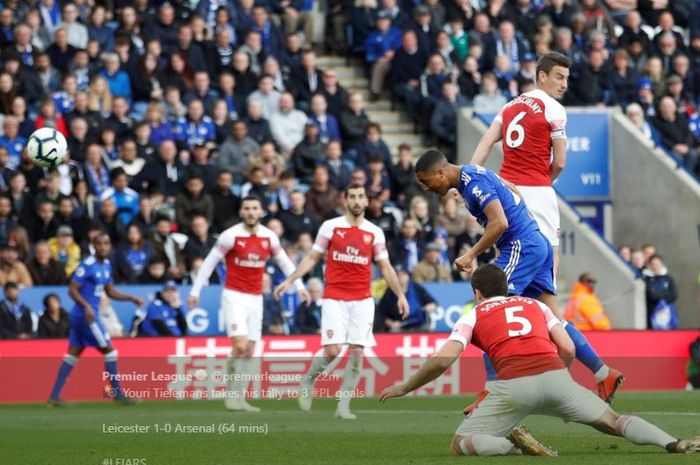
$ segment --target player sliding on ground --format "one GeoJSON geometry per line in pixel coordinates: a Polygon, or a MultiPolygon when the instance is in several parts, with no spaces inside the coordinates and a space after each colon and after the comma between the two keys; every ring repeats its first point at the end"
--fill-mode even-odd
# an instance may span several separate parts
{"type": "MultiPolygon", "coordinates": [[[[422,155],[415,167],[416,178],[426,189],[445,196],[451,188],[456,188],[464,199],[467,209],[485,229],[482,237],[467,253],[455,260],[455,265],[469,276],[475,267],[477,256],[495,244],[500,253],[495,262],[504,269],[508,280],[508,293],[536,298],[551,307],[556,306],[553,251],[550,241],[542,234],[537,223],[530,215],[518,191],[508,185],[494,172],[478,165],[456,165],[448,163],[444,155],[435,150],[429,150],[422,155]]],[[[623,379],[618,371],[609,369],[597,355],[583,335],[572,325],[565,324],[565,329],[575,344],[577,358],[593,372],[599,382],[599,394],[606,402],[610,402],[615,391],[623,379]]],[[[484,356],[488,374],[486,388],[477,398],[477,403],[490,388],[490,384],[497,378],[490,361],[484,356]]],[[[473,409],[476,403],[464,409],[466,414],[473,409]]]]}
{"type": "Polygon", "coordinates": [[[384,234],[381,229],[364,218],[368,202],[365,187],[359,184],[350,184],[345,191],[347,214],[324,222],[320,227],[313,249],[300,263],[295,271],[275,289],[275,297],[280,298],[291,282],[305,275],[326,255],[325,285],[322,308],[321,331],[324,352],[322,356],[313,358],[310,368],[300,384],[298,401],[302,410],[307,411],[311,409],[313,385],[316,379],[339,354],[341,344],[349,344],[348,358],[339,395],[340,399],[335,414],[336,418],[351,419],[357,418],[350,410],[350,401],[359,382],[364,348],[376,345],[372,331],[375,305],[371,293],[372,259],[376,262],[381,273],[394,293],[398,296],[397,308],[404,319],[409,313],[409,307],[394,269],[389,261],[384,234]]]}
{"type": "MultiPolygon", "coordinates": [[[[554,283],[555,287],[558,264],[560,217],[556,195],[552,184],[565,168],[567,144],[566,128],[567,120],[566,109],[557,101],[563,97],[568,85],[569,69],[571,65],[569,58],[559,52],[549,52],[539,57],[536,68],[536,88],[517,97],[503,107],[480,140],[472,156],[471,165],[485,165],[493,146],[503,139],[503,162],[499,173],[502,178],[514,184],[540,229],[554,249],[554,283]]],[[[598,382],[598,395],[607,402],[612,402],[615,393],[624,380],[623,375],[617,370],[608,368],[576,328],[563,322],[566,329],[576,346],[578,360],[591,370],[598,382]]],[[[559,318],[564,317],[554,300],[546,302],[559,318]]],[[[495,374],[490,363],[485,359],[489,381],[494,379],[495,374]]]]}
{"type": "Polygon", "coordinates": [[[138,307],[143,306],[143,300],[138,297],[121,293],[114,288],[112,267],[108,258],[111,252],[111,239],[106,233],[100,233],[93,241],[95,253],[81,261],[71,277],[69,294],[75,303],[70,315],[69,348],[59,369],[55,383],[48,402],[53,406],[65,405],[60,398],[62,389],[85,347],[94,347],[104,355],[105,367],[112,389],[108,395],[117,402],[123,404],[132,404],[135,400],[126,396],[121,388],[117,371],[117,352],[111,345],[110,337],[100,322],[98,314],[99,303],[103,293],[112,299],[130,301],[138,307]]]}
{"type": "Polygon", "coordinates": [[[442,348],[421,366],[409,380],[384,390],[379,399],[382,403],[391,398],[403,396],[437,378],[453,364],[470,342],[487,353],[496,368],[498,380],[493,383],[487,396],[458,427],[451,443],[453,455],[500,455],[519,454],[553,456],[558,453],[538,443],[523,427],[513,429],[529,414],[542,414],[589,425],[606,434],[623,437],[636,445],[654,445],[673,453],[700,452],[700,437],[684,440],[679,440],[637,416],[618,415],[601,399],[575,382],[566,368],[574,359],[574,344],[558,320],[546,305],[533,299],[516,296],[507,297],[508,283],[506,274],[497,264],[482,265],[473,273],[471,283],[477,304],[476,308],[459,319],[442,348]]]}
{"type": "MultiPolygon", "coordinates": [[[[201,291],[219,262],[225,259],[226,267],[226,277],[221,296],[221,307],[227,333],[232,339],[232,352],[227,364],[228,372],[228,393],[224,403],[227,410],[256,412],[261,409],[246,403],[247,386],[256,371],[252,357],[256,342],[261,339],[263,311],[263,275],[268,258],[272,256],[282,271],[288,276],[294,269],[294,265],[281,246],[278,237],[268,228],[259,223],[263,213],[261,200],[254,196],[247,196],[242,200],[239,214],[242,222],[222,232],[214,246],[205,259],[199,272],[196,277],[188,298],[188,307],[193,308],[198,305],[201,291]]],[[[295,284],[301,298],[308,301],[309,295],[301,281],[297,280],[295,284]]]]}

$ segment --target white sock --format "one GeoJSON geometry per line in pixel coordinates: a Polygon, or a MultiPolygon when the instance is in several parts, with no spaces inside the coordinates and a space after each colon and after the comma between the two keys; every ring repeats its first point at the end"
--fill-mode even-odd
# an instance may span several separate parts
{"type": "Polygon", "coordinates": [[[603,365],[600,369],[596,371],[594,375],[597,382],[601,382],[606,378],[607,378],[610,372],[609,368],[607,365],[603,365]]]}
{"type": "Polygon", "coordinates": [[[316,379],[328,366],[332,360],[328,360],[324,352],[321,356],[313,357],[311,365],[305,376],[312,386],[316,379]]]}
{"type": "Polygon", "coordinates": [[[616,431],[627,440],[638,445],[655,445],[664,449],[670,443],[676,442],[678,440],[656,426],[636,416],[626,416],[624,415],[619,417],[615,425],[616,431]]]}
{"type": "Polygon", "coordinates": [[[233,361],[234,377],[231,386],[232,396],[245,401],[245,393],[249,380],[249,359],[244,357],[235,357],[233,361]]]}
{"type": "Polygon", "coordinates": [[[508,439],[484,434],[473,434],[464,438],[459,442],[460,448],[464,455],[495,456],[496,455],[520,455],[523,453],[513,445],[508,439]]]}
{"type": "Polygon", "coordinates": [[[229,391],[233,391],[234,383],[234,378],[236,363],[236,358],[233,357],[233,355],[229,355],[226,362],[226,373],[228,377],[227,382],[227,387],[229,391]]]}
{"type": "Polygon", "coordinates": [[[337,395],[341,396],[339,403],[339,407],[349,408],[350,401],[358,384],[359,384],[362,360],[363,352],[363,348],[353,348],[348,350],[348,361],[343,374],[343,381],[340,390],[337,395]]]}

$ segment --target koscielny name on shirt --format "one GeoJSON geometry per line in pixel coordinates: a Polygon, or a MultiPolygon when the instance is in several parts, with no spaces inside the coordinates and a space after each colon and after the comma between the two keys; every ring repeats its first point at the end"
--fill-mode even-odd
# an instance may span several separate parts
{"type": "Polygon", "coordinates": [[[520,95],[507,104],[507,106],[512,106],[518,104],[523,104],[527,106],[532,109],[535,114],[541,113],[544,111],[542,107],[537,100],[530,97],[524,95],[520,95]]]}

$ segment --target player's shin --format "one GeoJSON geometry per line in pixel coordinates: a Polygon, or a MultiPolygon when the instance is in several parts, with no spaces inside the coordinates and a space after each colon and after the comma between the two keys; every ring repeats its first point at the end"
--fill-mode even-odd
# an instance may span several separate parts
{"type": "Polygon", "coordinates": [[[117,364],[118,352],[115,350],[113,350],[104,354],[105,370],[109,375],[109,379],[112,387],[113,393],[113,398],[118,399],[125,397],[121,388],[119,379],[118,378],[117,364]]]}
{"type": "Polygon", "coordinates": [[[599,382],[606,378],[609,372],[609,370],[582,333],[573,325],[565,322],[564,326],[567,332],[574,344],[576,351],[576,358],[590,370],[595,376],[597,381],[599,382]]]}
{"type": "Polygon", "coordinates": [[[338,407],[338,410],[349,411],[350,401],[356,395],[355,391],[359,382],[361,371],[363,351],[363,347],[351,347],[348,351],[348,361],[343,374],[343,379],[340,390],[337,395],[340,396],[338,407]]]}
{"type": "Polygon", "coordinates": [[[617,420],[615,424],[615,429],[618,434],[634,444],[641,445],[655,445],[665,449],[668,445],[677,442],[676,438],[670,435],[656,426],[638,417],[622,415],[617,420]]]}
{"type": "Polygon", "coordinates": [[[65,354],[63,361],[58,371],[55,383],[51,393],[50,400],[57,400],[60,398],[60,394],[66,381],[74,366],[78,359],[79,358],[75,356],[70,354],[65,354]]]}

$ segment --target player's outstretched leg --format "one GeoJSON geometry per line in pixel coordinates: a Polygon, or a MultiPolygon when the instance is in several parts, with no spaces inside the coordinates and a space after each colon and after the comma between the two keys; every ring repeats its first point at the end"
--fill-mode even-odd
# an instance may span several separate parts
{"type": "Polygon", "coordinates": [[[557,452],[535,439],[525,427],[519,426],[512,431],[506,438],[484,434],[474,433],[466,436],[456,435],[453,438],[451,449],[453,455],[495,456],[510,455],[557,456],[557,452]]]}
{"type": "Polygon", "coordinates": [[[64,358],[59,368],[57,375],[48,403],[52,406],[62,406],[66,404],[60,399],[60,394],[73,368],[77,362],[83,349],[81,348],[69,348],[68,352],[64,355],[64,358]]]}
{"type": "Polygon", "coordinates": [[[615,394],[624,381],[624,377],[621,372],[606,365],[598,355],[582,333],[572,324],[564,322],[564,327],[574,343],[576,350],[576,358],[588,368],[595,376],[597,383],[597,392],[599,397],[608,403],[612,403],[615,394]]]}
{"type": "Polygon", "coordinates": [[[363,351],[363,347],[358,345],[350,345],[348,351],[348,360],[343,375],[343,379],[340,390],[337,395],[339,399],[338,405],[335,414],[335,418],[356,420],[356,415],[350,412],[350,401],[355,395],[355,391],[359,382],[360,378],[362,363],[363,351]]]}
{"type": "Polygon", "coordinates": [[[297,398],[301,410],[306,411],[310,411],[312,405],[313,391],[314,384],[319,375],[330,365],[340,352],[340,347],[336,344],[325,345],[322,354],[313,358],[309,369],[306,374],[302,376],[298,390],[298,394],[297,398]]]}
{"type": "Polygon", "coordinates": [[[682,440],[675,438],[663,430],[641,418],[635,416],[619,415],[609,408],[600,418],[590,425],[602,432],[615,436],[620,436],[637,445],[653,445],[662,448],[671,453],[695,453],[700,452],[700,437],[682,440]]]}

